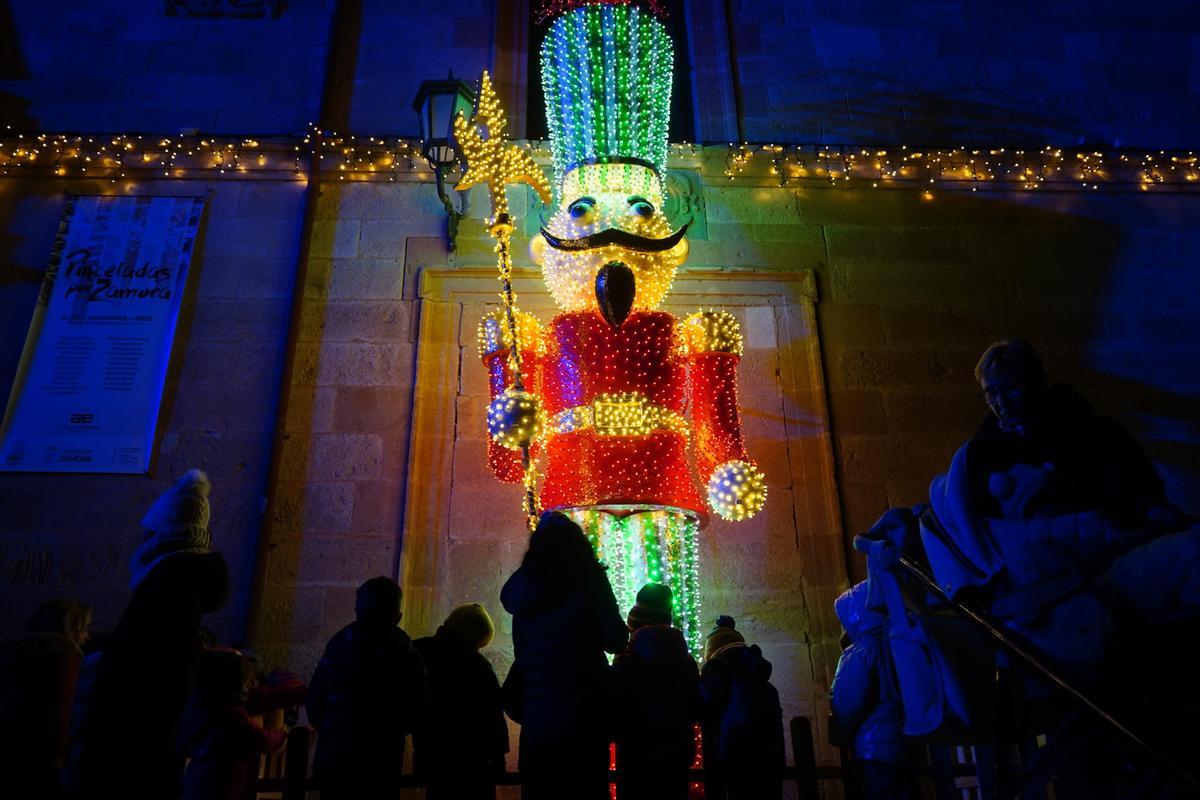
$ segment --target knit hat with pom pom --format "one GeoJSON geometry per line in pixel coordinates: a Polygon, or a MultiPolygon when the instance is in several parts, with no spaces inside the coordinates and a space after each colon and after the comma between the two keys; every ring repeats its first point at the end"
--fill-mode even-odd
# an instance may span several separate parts
{"type": "Polygon", "coordinates": [[[733,618],[727,615],[721,615],[716,620],[714,629],[708,636],[706,640],[704,657],[706,662],[716,657],[727,650],[740,646],[745,646],[745,637],[735,629],[735,622],[733,618]]]}
{"type": "Polygon", "coordinates": [[[186,554],[205,554],[211,550],[211,536],[209,530],[210,511],[209,500],[210,484],[206,475],[198,469],[191,469],[183,475],[155,501],[141,522],[145,532],[145,538],[134,554],[131,563],[131,589],[136,589],[157,565],[169,558],[186,554]]]}

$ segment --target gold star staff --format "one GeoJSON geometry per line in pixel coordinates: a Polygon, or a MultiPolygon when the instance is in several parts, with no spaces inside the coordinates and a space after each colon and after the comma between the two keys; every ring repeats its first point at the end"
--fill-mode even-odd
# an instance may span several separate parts
{"type": "MultiPolygon", "coordinates": [[[[488,73],[483,71],[476,111],[469,122],[461,113],[454,120],[454,133],[467,165],[467,170],[455,188],[464,191],[478,184],[487,184],[492,212],[489,234],[495,239],[502,299],[511,341],[509,363],[514,379],[515,396],[527,404],[537,399],[525,393],[521,370],[519,328],[516,317],[516,297],[512,287],[510,245],[513,223],[509,210],[506,192],[507,185],[523,183],[530,186],[544,202],[550,203],[550,186],[541,169],[527,152],[503,138],[507,122],[493,89],[488,73]]],[[[530,453],[530,443],[527,439],[520,445],[524,473],[525,505],[530,530],[536,526],[538,506],[535,488],[535,469],[530,453]]]]}

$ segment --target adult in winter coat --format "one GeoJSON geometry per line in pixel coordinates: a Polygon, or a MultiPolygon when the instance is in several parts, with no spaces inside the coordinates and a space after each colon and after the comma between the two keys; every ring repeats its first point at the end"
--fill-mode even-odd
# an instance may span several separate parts
{"type": "Polygon", "coordinates": [[[183,800],[244,800],[257,778],[261,755],[280,749],[287,735],[282,729],[266,729],[254,720],[254,716],[284,705],[295,705],[304,701],[306,686],[291,673],[274,673],[269,691],[252,693],[255,676],[255,661],[234,650],[220,649],[204,652],[197,669],[196,688],[180,723],[179,734],[180,750],[190,758],[184,781],[183,800]]]}
{"type": "Polygon", "coordinates": [[[672,626],[672,591],[666,584],[648,583],[638,592],[636,603],[628,615],[627,624],[632,634],[627,648],[613,662],[615,723],[614,730],[618,748],[618,762],[622,776],[621,797],[627,800],[682,800],[688,796],[688,771],[695,760],[696,748],[693,726],[700,714],[698,671],[681,631],[672,626]]]}
{"type": "Polygon", "coordinates": [[[494,634],[494,625],[485,608],[476,602],[454,608],[434,635],[416,640],[413,646],[424,658],[428,675],[430,694],[429,712],[414,734],[414,767],[426,782],[428,800],[447,798],[455,800],[494,800],[497,776],[504,772],[508,741],[508,729],[503,714],[500,685],[490,662],[480,651],[490,643],[494,634]]]}
{"type": "Polygon", "coordinates": [[[1136,440],[1116,421],[1098,414],[1076,390],[1065,384],[1049,385],[1043,365],[1032,347],[1020,338],[993,343],[984,353],[974,371],[990,411],[973,439],[967,466],[971,482],[971,497],[976,513],[986,517],[1042,515],[1097,510],[1120,525],[1143,525],[1149,510],[1165,504],[1164,483],[1136,440]],[[1002,491],[991,476],[1008,471],[1017,465],[1052,468],[1054,481],[1039,487],[1037,498],[1021,498],[1020,508],[1004,500],[1012,492],[1002,491]]]}
{"type": "MultiPolygon", "coordinates": [[[[1071,681],[1099,690],[1101,699],[1142,731],[1165,732],[1192,702],[1178,690],[1191,682],[1164,680],[1162,662],[1178,669],[1185,657],[1154,661],[1154,678],[1148,681],[1145,654],[1165,641],[1186,640],[1190,633],[1170,629],[1175,621],[1193,624],[1200,614],[1197,572],[1200,530],[1164,501],[1164,484],[1136,441],[1115,421],[1098,415],[1076,391],[1065,385],[1049,385],[1040,360],[1026,341],[1010,340],[994,343],[982,356],[975,372],[992,415],[955,455],[946,474],[935,477],[929,495],[938,526],[923,528],[922,538],[934,577],[952,596],[987,606],[990,616],[1071,681]],[[1137,718],[1158,708],[1167,712],[1138,723],[1137,718]],[[1169,698],[1153,697],[1164,686],[1169,698]]],[[[1074,731],[1056,734],[1060,744],[1047,749],[1047,772],[1055,772],[1058,797],[1088,797],[1119,793],[1131,755],[1111,755],[1104,731],[1084,722],[1074,731]]],[[[1022,687],[1032,699],[1049,693],[1045,682],[1029,679],[1022,687]]],[[[1057,711],[1056,704],[1006,703],[1011,708],[1057,711]]],[[[1153,744],[1162,753],[1180,738],[1172,732],[1153,744]]],[[[1194,675],[1194,664],[1185,664],[1180,675],[1194,675]]],[[[1182,730],[1197,729],[1190,716],[1182,730]]]]}
{"type": "Polygon", "coordinates": [[[769,681],[772,667],[756,644],[748,646],[731,617],[721,615],[707,638],[700,682],[704,708],[703,725],[704,760],[707,780],[706,795],[722,800],[764,800],[781,797],[782,771],[785,764],[781,706],[777,690],[769,681]]]}
{"type": "Polygon", "coordinates": [[[867,798],[905,800],[913,795],[913,778],[906,751],[903,733],[904,711],[886,649],[885,616],[867,608],[867,582],[860,582],[836,599],[835,610],[851,643],[842,653],[832,685],[831,707],[833,718],[831,737],[835,744],[853,747],[862,768],[864,791],[867,798]]]}
{"type": "Polygon", "coordinates": [[[0,791],[0,795],[40,800],[58,797],[60,776],[67,752],[69,714],[83,657],[81,646],[87,641],[91,607],[72,600],[53,600],[40,605],[27,624],[28,636],[0,642],[0,720],[0,791]]]}
{"type": "Polygon", "coordinates": [[[624,651],[629,636],[605,572],[580,528],[560,513],[544,513],[532,537],[521,567],[507,581],[501,592],[501,602],[513,618],[514,668],[522,674],[518,715],[521,723],[519,767],[523,778],[522,797],[528,800],[569,797],[585,800],[607,797],[609,668],[604,654],[624,651]]]}
{"type": "Polygon", "coordinates": [[[359,586],[356,597],[356,621],[346,626],[330,640],[311,680],[306,706],[309,719],[318,731],[313,771],[321,787],[323,800],[396,795],[400,777],[406,738],[424,714],[429,700],[424,663],[405,632],[399,628],[401,589],[391,578],[376,577],[359,586]]]}
{"type": "Polygon", "coordinates": [[[191,470],[159,497],[141,523],[147,533],[131,564],[133,597],[102,651],[89,656],[82,669],[72,720],[72,740],[67,784],[76,796],[90,800],[158,800],[179,796],[184,762],[175,745],[176,730],[194,682],[196,664],[203,649],[199,639],[201,617],[222,607],[229,593],[228,569],[221,554],[210,552],[208,481],[203,472],[191,470]]]}

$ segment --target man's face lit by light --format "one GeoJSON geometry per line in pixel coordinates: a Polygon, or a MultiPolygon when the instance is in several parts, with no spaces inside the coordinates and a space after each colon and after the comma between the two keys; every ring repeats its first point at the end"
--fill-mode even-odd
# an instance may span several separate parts
{"type": "Polygon", "coordinates": [[[1007,431],[1024,432],[1032,421],[1037,400],[1038,386],[1013,365],[1004,363],[993,363],[983,369],[981,381],[982,394],[989,407],[999,420],[1001,429],[1007,431]]]}

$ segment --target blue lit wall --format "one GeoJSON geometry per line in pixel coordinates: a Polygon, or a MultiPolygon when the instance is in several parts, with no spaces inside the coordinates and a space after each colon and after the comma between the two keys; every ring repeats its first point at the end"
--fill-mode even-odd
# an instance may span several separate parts
{"type": "MultiPolygon", "coordinates": [[[[729,74],[729,53],[735,53],[747,139],[754,141],[957,144],[1115,144],[1157,147],[1192,147],[1200,130],[1200,19],[1191,3],[1061,2],[816,2],[812,0],[745,0],[735,3],[731,38],[721,0],[692,0],[686,10],[694,67],[707,93],[715,75],[729,74]]],[[[266,134],[299,130],[317,114],[334,1],[292,0],[277,19],[211,19],[166,15],[160,2],[49,3],[8,0],[0,6],[0,114],[5,121],[43,129],[178,131],[182,127],[214,132],[266,134]]],[[[509,48],[510,15],[527,13],[527,3],[472,0],[447,6],[364,0],[357,48],[347,55],[356,63],[351,121],[358,133],[415,134],[411,102],[421,79],[446,75],[474,76],[509,48]]],[[[700,102],[697,106],[699,139],[723,140],[731,117],[700,102]]]]}
{"type": "MultiPolygon", "coordinates": [[[[767,189],[710,179],[704,186],[707,239],[693,241],[691,265],[765,270],[816,269],[820,284],[819,318],[846,534],[864,529],[886,506],[913,503],[982,413],[970,378],[974,360],[989,340],[1024,334],[1043,350],[1053,378],[1070,380],[1140,437],[1167,476],[1172,500],[1200,514],[1196,319],[1200,312],[1200,199],[1182,194],[941,195],[927,203],[914,193],[767,189]]],[[[690,0],[687,7],[697,131],[705,141],[731,141],[739,103],[749,141],[959,145],[1086,144],[1200,148],[1200,19],[1191,3],[778,2],[735,2],[732,22],[722,0],[690,0]]],[[[30,130],[205,132],[261,135],[299,131],[318,114],[335,0],[292,0],[276,20],[168,16],[160,0],[97,3],[0,0],[0,123],[30,130]]],[[[214,191],[183,364],[167,414],[163,470],[203,463],[219,473],[220,531],[233,557],[237,595],[220,623],[227,636],[238,637],[244,617],[286,336],[303,201],[296,188],[148,183],[141,191],[214,191]],[[241,384],[211,372],[224,366],[241,384]]],[[[440,206],[430,186],[410,183],[404,190],[364,189],[348,210],[332,191],[315,251],[328,273],[314,296],[332,292],[339,317],[313,322],[303,350],[356,354],[370,345],[401,382],[412,335],[415,269],[445,260],[440,206]]],[[[49,485],[41,476],[0,478],[0,635],[11,631],[34,599],[65,593],[87,594],[103,605],[108,625],[128,597],[118,580],[139,511],[169,477],[163,473],[128,490],[99,477],[49,485]]],[[[417,132],[411,102],[421,81],[448,73],[471,79],[518,47],[504,15],[528,13],[523,3],[412,4],[366,0],[353,27],[347,118],[354,133],[411,136],[417,132]]],[[[0,397],[7,393],[66,191],[105,191],[99,183],[0,181],[0,397]]],[[[339,389],[322,385],[306,424],[319,435],[377,436],[362,421],[377,411],[397,431],[360,495],[379,506],[369,514],[322,483],[329,511],[303,522],[332,537],[342,529],[396,538],[403,487],[404,386],[361,389],[355,414],[320,405],[339,389]]],[[[318,621],[287,634],[314,651],[329,627],[350,614],[353,575],[383,567],[344,548],[322,559],[329,571],[284,616],[318,621]]]]}
{"type": "Polygon", "coordinates": [[[1200,19],[1194,4],[1183,0],[1142,4],[1113,0],[1048,2],[885,2],[870,0],[830,3],[817,0],[739,0],[733,29],[746,111],[745,136],[752,141],[800,140],[828,143],[875,143],[1053,145],[1091,144],[1175,148],[1194,148],[1200,135],[1200,19]]]}

